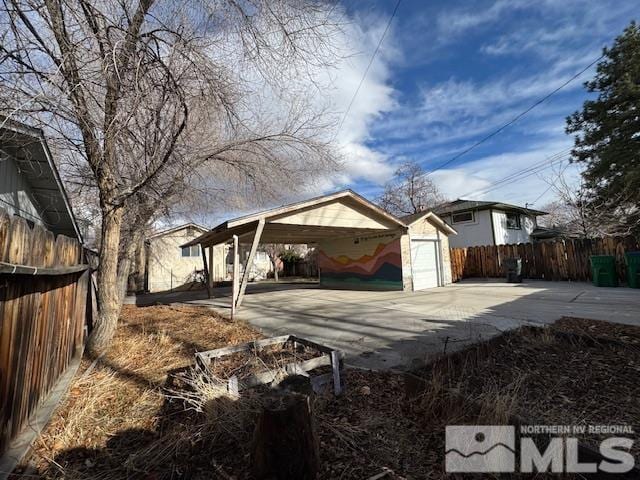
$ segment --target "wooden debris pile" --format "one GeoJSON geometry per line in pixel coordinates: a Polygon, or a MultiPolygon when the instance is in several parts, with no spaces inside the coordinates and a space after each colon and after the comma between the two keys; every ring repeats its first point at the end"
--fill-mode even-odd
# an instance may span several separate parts
{"type": "Polygon", "coordinates": [[[338,395],[342,394],[341,375],[344,356],[342,352],[306,339],[290,335],[285,335],[240,344],[209,351],[195,353],[197,365],[213,377],[226,382],[229,392],[236,395],[242,390],[268,384],[275,384],[290,375],[301,375],[309,378],[314,391],[320,391],[327,383],[333,383],[334,394],[338,395]]]}

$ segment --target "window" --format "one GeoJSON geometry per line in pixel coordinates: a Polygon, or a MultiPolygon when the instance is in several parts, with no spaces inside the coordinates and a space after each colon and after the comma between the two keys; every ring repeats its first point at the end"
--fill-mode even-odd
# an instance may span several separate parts
{"type": "Polygon", "coordinates": [[[520,230],[521,228],[521,219],[520,214],[516,213],[507,213],[506,216],[506,223],[507,229],[520,230]]]}
{"type": "Polygon", "coordinates": [[[452,215],[452,222],[455,223],[464,223],[473,222],[474,220],[474,213],[471,211],[468,212],[456,213],[452,215]]]}
{"type": "Polygon", "coordinates": [[[200,254],[200,250],[199,245],[196,245],[188,247],[181,247],[182,257],[198,257],[200,254]]]}

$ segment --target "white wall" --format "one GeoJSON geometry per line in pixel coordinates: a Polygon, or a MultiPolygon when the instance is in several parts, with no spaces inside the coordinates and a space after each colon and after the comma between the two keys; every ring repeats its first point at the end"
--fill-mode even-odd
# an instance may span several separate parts
{"type": "Polygon", "coordinates": [[[492,210],[493,221],[495,236],[495,243],[498,245],[508,244],[527,243],[531,241],[530,235],[536,227],[536,217],[520,214],[520,219],[521,229],[507,229],[507,216],[506,212],[497,210],[492,210]]]}
{"type": "Polygon", "coordinates": [[[474,211],[474,221],[466,223],[453,223],[451,215],[441,217],[445,222],[451,226],[457,231],[457,235],[453,235],[449,236],[449,244],[451,248],[459,248],[471,246],[490,245],[494,244],[491,222],[491,215],[489,210],[474,211]]]}
{"type": "MultiPolygon", "coordinates": [[[[250,267],[250,281],[262,280],[268,278],[269,273],[273,271],[273,266],[267,253],[263,250],[261,250],[259,245],[255,255],[253,263],[250,267]]],[[[233,278],[233,244],[224,244],[224,255],[221,260],[224,273],[224,278],[221,280],[231,281],[233,278]]],[[[251,248],[251,244],[239,244],[239,266],[240,276],[244,271],[244,265],[248,258],[251,248]]]]}
{"type": "MultiPolygon", "coordinates": [[[[409,227],[408,235],[409,239],[414,238],[426,238],[439,240],[440,244],[440,250],[438,253],[439,264],[438,269],[442,269],[441,276],[441,280],[444,285],[452,284],[452,278],[450,254],[451,242],[457,235],[448,235],[438,229],[438,227],[430,222],[426,219],[422,219],[409,227]]],[[[404,263],[404,256],[408,254],[410,259],[410,252],[406,254],[403,249],[403,274],[406,267],[404,263]]],[[[409,263],[409,268],[412,266],[409,263]]]]}
{"type": "Polygon", "coordinates": [[[45,223],[37,205],[37,202],[32,193],[24,177],[18,173],[18,169],[13,159],[8,157],[3,157],[0,161],[0,207],[8,211],[9,215],[18,215],[35,223],[46,227],[45,223]]]}
{"type": "Polygon", "coordinates": [[[148,277],[148,291],[153,292],[164,291],[184,284],[192,279],[194,271],[204,269],[202,255],[194,257],[182,257],[181,245],[201,235],[202,231],[192,228],[184,228],[184,229],[154,238],[149,240],[147,273],[148,277]]]}

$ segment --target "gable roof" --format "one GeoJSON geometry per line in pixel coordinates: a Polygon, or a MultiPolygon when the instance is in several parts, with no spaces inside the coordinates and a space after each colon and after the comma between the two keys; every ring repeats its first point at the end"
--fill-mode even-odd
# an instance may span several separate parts
{"type": "Polygon", "coordinates": [[[17,164],[20,176],[26,181],[37,202],[38,198],[47,200],[39,205],[42,209],[42,216],[48,229],[55,234],[61,234],[77,239],[82,243],[83,239],[66,192],[46,141],[43,130],[0,116],[0,147],[1,153],[9,155],[17,164]],[[23,163],[27,163],[32,168],[21,168],[23,163]],[[28,155],[26,159],[22,154],[28,155]]]}
{"type": "Polygon", "coordinates": [[[325,195],[314,197],[310,199],[269,209],[263,211],[229,220],[213,228],[213,231],[223,226],[230,228],[249,223],[263,218],[267,220],[271,217],[282,215],[306,208],[346,197],[354,200],[361,205],[372,210],[379,215],[401,226],[405,226],[399,219],[350,189],[347,189],[325,195]]]}
{"type": "Polygon", "coordinates": [[[157,232],[149,236],[148,236],[146,240],[150,240],[176,232],[188,228],[193,228],[203,233],[209,230],[205,227],[201,225],[191,222],[184,224],[180,225],[163,230],[157,232]]]}
{"type": "Polygon", "coordinates": [[[269,209],[225,221],[200,237],[185,244],[187,246],[200,243],[206,246],[224,242],[229,240],[235,235],[248,235],[255,230],[257,224],[263,221],[266,225],[263,236],[265,243],[315,243],[317,239],[340,235],[345,236],[378,232],[387,229],[406,228],[406,224],[396,217],[390,214],[365,198],[349,189],[282,206],[269,209]],[[341,203],[353,210],[357,210],[363,215],[374,219],[378,226],[344,226],[301,222],[303,227],[290,219],[296,216],[301,216],[306,212],[335,203],[341,203]],[[290,222],[282,221],[285,217],[289,218],[290,222]]]}
{"type": "Polygon", "coordinates": [[[449,234],[457,234],[457,231],[450,226],[445,222],[437,215],[432,211],[423,211],[401,217],[400,218],[408,227],[422,219],[426,219],[434,223],[442,230],[449,234]]]}
{"type": "Polygon", "coordinates": [[[514,211],[530,215],[546,215],[547,212],[532,209],[502,202],[469,200],[463,199],[457,199],[457,200],[437,206],[432,210],[439,215],[445,215],[473,210],[480,210],[495,209],[509,211],[514,211]]]}

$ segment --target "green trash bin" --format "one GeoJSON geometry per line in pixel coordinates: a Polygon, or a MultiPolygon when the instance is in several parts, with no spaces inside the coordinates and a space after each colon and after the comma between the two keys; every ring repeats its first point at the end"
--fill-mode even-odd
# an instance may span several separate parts
{"type": "Polygon", "coordinates": [[[590,256],[592,276],[592,281],[595,286],[602,287],[617,287],[618,285],[615,263],[615,257],[607,255],[594,255],[590,256]]]}
{"type": "Polygon", "coordinates": [[[625,257],[627,268],[627,280],[629,288],[640,288],[640,250],[635,252],[626,252],[625,257]]]}

